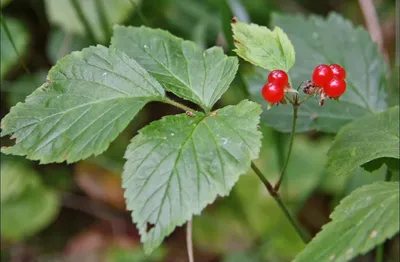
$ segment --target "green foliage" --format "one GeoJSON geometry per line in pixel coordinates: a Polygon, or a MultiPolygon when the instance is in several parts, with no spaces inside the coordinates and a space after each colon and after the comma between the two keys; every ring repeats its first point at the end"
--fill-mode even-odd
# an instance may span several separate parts
{"type": "Polygon", "coordinates": [[[1,160],[1,234],[2,238],[14,241],[21,240],[34,234],[41,230],[45,227],[54,219],[58,212],[59,208],[59,199],[55,192],[45,187],[41,182],[36,172],[27,166],[13,160],[1,160]]]}
{"type": "Polygon", "coordinates": [[[24,55],[26,54],[29,42],[29,35],[27,30],[23,24],[18,20],[13,18],[2,16],[1,18],[6,25],[8,29],[13,41],[15,45],[16,50],[15,50],[9,37],[3,25],[1,25],[1,30],[0,34],[1,36],[0,41],[1,45],[1,50],[0,61],[1,65],[0,69],[1,74],[1,78],[4,78],[5,74],[11,70],[15,65],[17,65],[24,55]]]}
{"type": "MultiPolygon", "coordinates": [[[[70,0],[45,0],[47,14],[51,23],[61,27],[65,31],[69,33],[74,33],[82,35],[86,33],[84,25],[78,16],[70,0]]],[[[100,0],[104,9],[107,21],[106,22],[110,30],[113,24],[122,22],[128,18],[133,12],[137,0],[115,0],[111,1],[107,0],[100,0]]],[[[78,1],[83,13],[83,14],[88,21],[89,25],[94,33],[95,37],[101,42],[105,42],[107,36],[102,28],[102,24],[104,21],[100,15],[100,13],[97,8],[96,2],[97,0],[78,1]]]]}
{"type": "Polygon", "coordinates": [[[1,0],[0,3],[0,7],[2,8],[8,5],[11,1],[12,0],[1,0]]]}
{"type": "Polygon", "coordinates": [[[140,248],[134,249],[126,249],[114,247],[111,247],[107,252],[107,253],[106,257],[104,261],[107,262],[156,262],[163,261],[166,255],[166,250],[162,248],[159,249],[150,255],[146,255],[140,248]]]}
{"type": "Polygon", "coordinates": [[[149,101],[163,99],[165,90],[138,64],[120,51],[98,46],[84,49],[80,52],[75,52],[63,58],[50,70],[47,82],[40,87],[26,99],[25,103],[20,103],[13,107],[8,115],[2,119],[2,136],[13,134],[16,139],[15,146],[2,149],[3,154],[26,155],[28,159],[39,160],[43,163],[58,162],[66,161],[70,163],[104,151],[112,140],[123,130],[141,108],[149,101]]]}
{"type": "Polygon", "coordinates": [[[386,239],[391,237],[399,231],[399,182],[378,182],[363,187],[354,191],[351,195],[342,200],[340,204],[331,215],[332,221],[325,225],[322,230],[307,246],[296,258],[293,262],[300,262],[304,261],[309,262],[331,261],[342,262],[348,261],[360,254],[365,254],[377,245],[383,243],[386,239]]]}
{"type": "Polygon", "coordinates": [[[390,160],[390,158],[400,159],[399,146],[399,107],[395,106],[386,111],[376,114],[366,116],[342,128],[336,137],[332,146],[328,153],[329,158],[327,166],[328,172],[334,173],[340,175],[346,174],[358,167],[373,160],[379,161],[378,165],[369,163],[367,169],[374,171],[382,165],[382,160],[386,162],[390,160]]]}
{"type": "Polygon", "coordinates": [[[145,252],[149,253],[161,243],[164,237],[170,234],[176,226],[180,226],[195,214],[199,214],[206,205],[214,201],[217,195],[226,196],[241,174],[245,173],[249,168],[251,160],[257,158],[260,146],[261,133],[257,129],[261,109],[256,103],[244,101],[235,106],[229,106],[216,111],[210,115],[204,115],[198,112],[194,118],[185,115],[169,116],[153,123],[141,130],[128,147],[125,157],[128,161],[125,165],[123,176],[123,184],[128,209],[133,210],[132,217],[137,224],[144,246],[145,252]],[[154,225],[153,229],[147,229],[148,225],[154,225]]]}
{"type": "Polygon", "coordinates": [[[174,36],[167,32],[159,29],[129,27],[115,26],[112,41],[112,46],[123,51],[129,56],[134,59],[142,66],[163,85],[165,89],[183,98],[191,101],[199,105],[206,110],[210,110],[216,102],[228,88],[236,73],[238,66],[237,58],[224,55],[223,50],[218,47],[214,47],[202,52],[200,48],[193,43],[174,36]]]}
{"type": "Polygon", "coordinates": [[[68,32],[57,29],[53,29],[50,33],[48,42],[47,47],[47,54],[51,62],[54,64],[62,57],[72,52],[73,51],[77,51],[89,46],[91,42],[86,38],[78,34],[68,32]]]}
{"type": "MultiPolygon", "coordinates": [[[[387,68],[383,57],[365,29],[361,28],[356,28],[349,22],[337,14],[333,13],[326,19],[316,16],[304,17],[300,15],[273,15],[272,24],[280,26],[289,36],[296,50],[296,63],[289,73],[294,89],[303,81],[311,79],[311,74],[316,65],[323,63],[337,63],[343,66],[347,72],[347,92],[341,97],[339,102],[328,100],[322,108],[315,100],[311,99],[304,103],[299,110],[297,132],[302,132],[310,130],[319,130],[325,132],[336,133],[343,126],[367,114],[373,113],[384,110],[387,106],[386,101],[386,94],[387,82],[386,78],[387,68]]],[[[267,105],[264,101],[264,111],[262,118],[264,123],[282,132],[290,132],[293,114],[291,106],[274,107],[270,110],[266,110],[267,105]]],[[[253,100],[262,103],[261,90],[267,78],[268,72],[260,69],[251,69],[244,73],[244,77],[253,100]]]]}
{"type": "Polygon", "coordinates": [[[287,35],[282,30],[282,29],[276,26],[273,31],[264,26],[260,26],[255,24],[248,24],[238,21],[232,23],[232,27],[234,42],[237,49],[235,50],[238,55],[249,62],[253,64],[272,71],[278,69],[288,72],[293,67],[295,60],[295,53],[294,48],[287,35]]]}
{"type": "Polygon", "coordinates": [[[5,85],[2,90],[9,93],[7,97],[8,99],[8,104],[10,107],[24,101],[26,97],[32,93],[36,88],[44,83],[46,79],[47,71],[41,70],[34,73],[25,75],[22,76],[15,81],[10,84],[5,85]]]}

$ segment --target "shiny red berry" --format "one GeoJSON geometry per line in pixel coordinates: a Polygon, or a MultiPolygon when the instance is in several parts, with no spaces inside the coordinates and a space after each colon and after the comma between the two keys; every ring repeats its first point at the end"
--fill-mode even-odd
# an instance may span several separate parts
{"type": "Polygon", "coordinates": [[[335,76],[324,88],[324,91],[327,96],[334,98],[340,97],[346,90],[346,83],[344,79],[341,79],[335,76]]]}
{"type": "Polygon", "coordinates": [[[273,72],[272,70],[268,76],[268,82],[275,83],[280,87],[284,88],[288,83],[288,77],[287,73],[282,70],[274,70],[273,72]]]}
{"type": "Polygon", "coordinates": [[[331,69],[328,65],[324,64],[321,64],[315,68],[312,74],[312,80],[315,84],[316,86],[323,87],[329,83],[332,79],[333,77],[333,73],[331,69]]]}
{"type": "Polygon", "coordinates": [[[283,87],[279,86],[278,84],[273,82],[268,82],[262,89],[262,94],[265,100],[271,103],[277,103],[283,99],[284,95],[284,91],[283,87]]]}
{"type": "Polygon", "coordinates": [[[346,72],[344,68],[337,64],[332,64],[329,66],[334,76],[335,76],[340,79],[345,79],[346,77],[346,72]]]}

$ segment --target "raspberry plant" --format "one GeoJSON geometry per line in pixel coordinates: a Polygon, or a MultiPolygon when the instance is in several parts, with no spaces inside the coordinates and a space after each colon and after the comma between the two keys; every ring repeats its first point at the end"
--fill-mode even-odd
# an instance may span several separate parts
{"type": "MultiPolygon", "coordinates": [[[[60,162],[72,163],[102,153],[143,107],[151,102],[161,102],[183,109],[183,114],[166,116],[141,129],[128,146],[125,154],[126,162],[123,173],[123,184],[127,206],[138,229],[146,252],[150,253],[176,228],[197,215],[218,196],[228,195],[240,176],[252,168],[304,242],[309,242],[308,237],[288,211],[279,194],[279,190],[288,166],[296,133],[314,129],[334,133],[340,130],[328,154],[327,172],[343,175],[360,166],[372,172],[384,164],[388,167],[388,181],[392,171],[398,170],[399,148],[398,130],[399,120],[399,107],[388,108],[384,98],[386,94],[385,68],[382,59],[365,30],[355,29],[340,17],[333,14],[325,21],[320,18],[274,16],[273,21],[282,26],[292,39],[277,25],[272,31],[266,27],[241,22],[233,18],[232,29],[237,55],[255,66],[243,78],[250,88],[250,97],[257,102],[244,100],[237,104],[215,109],[215,104],[228,89],[238,70],[238,58],[225,55],[221,48],[215,47],[203,51],[192,42],[183,40],[163,30],[144,27],[115,26],[110,47],[92,46],[61,58],[48,74],[46,82],[26,98],[25,102],[16,104],[1,121],[2,135],[16,140],[14,146],[2,148],[2,153],[25,156],[31,160],[39,160],[41,164],[60,162]],[[265,124],[284,132],[291,132],[288,153],[277,183],[273,186],[252,160],[258,159],[261,146],[260,124],[265,124]],[[326,41],[324,48],[335,54],[328,58],[302,57],[302,53],[297,54],[297,64],[294,46],[301,46],[308,41],[326,41]],[[354,35],[366,44],[361,48],[349,37],[343,37],[339,43],[332,43],[327,35],[318,40],[320,34],[339,35],[329,29],[332,23],[339,24],[345,35],[354,35]],[[361,77],[359,67],[374,63],[381,65],[370,69],[368,75],[361,77]],[[171,98],[167,92],[195,104],[196,108],[182,104],[171,98]],[[344,57],[340,54],[342,45],[354,50],[354,57],[344,57]],[[294,29],[299,24],[316,30],[308,32],[299,32],[294,29]],[[325,96],[340,100],[324,103],[325,96]],[[348,61],[363,63],[356,66],[348,66],[348,61]],[[320,96],[320,103],[315,101],[314,96],[320,96]],[[254,82],[254,74],[262,75],[254,82]]],[[[347,261],[360,254],[364,254],[399,231],[399,197],[398,182],[379,182],[358,189],[343,200],[331,215],[332,219],[295,259],[295,261],[347,261]]]]}

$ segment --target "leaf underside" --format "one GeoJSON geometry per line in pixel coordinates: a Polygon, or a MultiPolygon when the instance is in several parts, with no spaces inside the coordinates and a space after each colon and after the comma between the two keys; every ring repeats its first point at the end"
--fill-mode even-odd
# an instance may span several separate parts
{"type": "Polygon", "coordinates": [[[16,138],[14,147],[2,148],[4,154],[24,155],[30,160],[39,160],[43,163],[58,162],[66,161],[70,163],[83,159],[93,154],[101,154],[133,118],[138,111],[149,101],[163,99],[164,91],[158,82],[154,79],[139,65],[120,51],[100,46],[83,49],[81,52],[75,52],[59,60],[57,64],[50,70],[47,81],[27,98],[25,102],[12,107],[9,114],[1,120],[2,130],[1,136],[12,135],[16,138]]]}
{"type": "MultiPolygon", "coordinates": [[[[351,123],[343,128],[337,135],[331,148],[328,153],[328,159],[327,166],[328,172],[340,175],[346,174],[352,171],[358,167],[373,160],[383,158],[389,158],[400,159],[400,149],[399,128],[400,124],[399,115],[399,107],[395,106],[386,111],[376,114],[369,115],[351,123]]],[[[386,159],[385,163],[391,160],[386,159]]],[[[371,169],[377,169],[376,167],[371,169]]]]}
{"type": "Polygon", "coordinates": [[[158,29],[154,29],[143,27],[133,27],[115,26],[113,36],[111,42],[113,47],[123,51],[129,56],[134,59],[164,86],[165,89],[183,98],[191,101],[199,105],[209,111],[216,102],[228,88],[231,82],[234,78],[238,67],[238,62],[236,57],[230,57],[226,56],[221,47],[213,47],[203,52],[195,43],[174,36],[168,32],[158,29]]]}
{"type": "Polygon", "coordinates": [[[215,114],[209,115],[198,114],[192,118],[185,114],[173,116],[168,116],[147,126],[133,139],[127,150],[125,157],[127,161],[124,168],[123,177],[123,185],[128,209],[133,210],[132,217],[139,230],[145,250],[148,253],[158,246],[175,228],[191,218],[193,214],[198,214],[208,204],[214,201],[217,195],[223,196],[227,195],[239,176],[247,171],[250,165],[250,161],[258,157],[260,146],[261,133],[256,129],[261,111],[259,104],[247,101],[243,101],[235,106],[229,106],[219,110],[215,114]],[[147,225],[155,226],[148,231],[147,225]]]}
{"type": "Polygon", "coordinates": [[[357,256],[366,253],[376,246],[382,243],[387,239],[392,237],[399,232],[399,182],[378,182],[376,183],[364,186],[354,191],[349,196],[342,200],[331,215],[332,221],[325,225],[320,232],[316,236],[296,258],[293,262],[319,262],[323,261],[340,262],[348,261],[357,256]]]}

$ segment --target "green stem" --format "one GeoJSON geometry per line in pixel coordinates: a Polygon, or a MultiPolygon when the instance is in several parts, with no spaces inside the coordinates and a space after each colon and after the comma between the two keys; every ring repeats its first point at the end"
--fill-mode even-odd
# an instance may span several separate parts
{"type": "Polygon", "coordinates": [[[376,249],[376,262],[383,262],[384,260],[383,261],[384,255],[384,244],[379,245],[376,249]]]}
{"type": "Polygon", "coordinates": [[[193,113],[194,111],[195,113],[195,110],[180,103],[168,98],[164,99],[159,101],[172,105],[185,111],[186,112],[188,111],[193,113]]]}
{"type": "Polygon", "coordinates": [[[297,103],[297,99],[295,99],[295,101],[293,104],[293,117],[291,135],[289,145],[289,147],[285,162],[282,171],[280,172],[280,176],[278,181],[274,187],[274,190],[278,192],[281,184],[283,180],[285,173],[286,169],[287,169],[291,154],[293,146],[296,129],[296,127],[298,115],[299,104],[297,103]]]}
{"type": "Polygon", "coordinates": [[[8,37],[15,52],[18,58],[18,60],[26,72],[26,73],[30,74],[30,71],[22,60],[17,49],[13,38],[5,21],[2,16],[0,17],[1,23],[3,28],[6,33],[7,37],[8,37]]]}
{"type": "Polygon", "coordinates": [[[251,166],[252,168],[255,173],[260,179],[268,191],[271,196],[272,196],[277,203],[280,208],[283,212],[286,217],[294,228],[304,243],[308,243],[308,238],[304,235],[300,228],[295,221],[282,201],[279,195],[268,180],[265,177],[253,162],[252,161],[251,166]]]}
{"type": "Polygon", "coordinates": [[[94,44],[96,43],[96,39],[93,31],[88,21],[85,16],[81,7],[78,0],[70,0],[73,7],[79,19],[82,23],[85,28],[87,34],[92,44],[94,44]]]}
{"type": "Polygon", "coordinates": [[[106,13],[104,4],[102,0],[96,0],[95,2],[97,11],[99,16],[100,23],[102,27],[104,34],[107,40],[108,41],[111,37],[111,32],[108,21],[106,13]]]}
{"type": "Polygon", "coordinates": [[[385,179],[385,181],[391,181],[392,177],[392,173],[393,174],[389,168],[388,168],[386,172],[385,179]]]}

